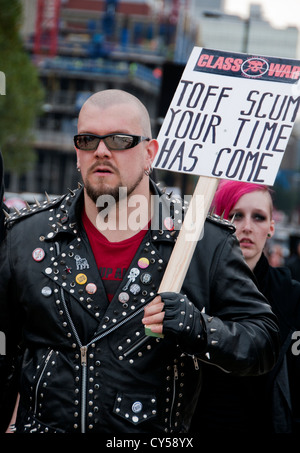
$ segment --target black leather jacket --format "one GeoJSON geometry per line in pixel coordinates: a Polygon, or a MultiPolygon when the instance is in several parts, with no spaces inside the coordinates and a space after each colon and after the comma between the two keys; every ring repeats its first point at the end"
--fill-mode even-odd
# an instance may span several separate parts
{"type": "MultiPolygon", "coordinates": [[[[214,217],[206,221],[204,238],[198,242],[182,291],[200,309],[206,336],[205,347],[188,353],[180,348],[180,342],[172,337],[158,338],[146,336],[141,321],[145,306],[155,295],[173,247],[177,232],[159,229],[148,231],[112,302],[108,304],[103,285],[85,232],[81,223],[83,189],[78,189],[61,198],[15,215],[7,222],[8,232],[1,249],[0,279],[0,331],[5,332],[7,352],[0,360],[0,392],[3,390],[13,357],[23,351],[18,390],[21,396],[17,420],[17,432],[131,432],[186,432],[201,388],[201,360],[209,361],[231,373],[242,375],[254,375],[263,373],[273,368],[278,354],[278,331],[274,315],[251,279],[251,273],[243,259],[234,234],[232,225],[214,217]],[[130,299],[124,303],[120,295],[128,285],[128,275],[133,268],[140,271],[133,281],[141,287],[137,295],[127,290],[130,299]],[[142,256],[149,259],[146,279],[138,261],[142,256]],[[96,284],[97,292],[89,295],[88,283],[96,284]]],[[[177,223],[180,203],[171,201],[171,212],[177,223]]],[[[159,198],[164,203],[170,199],[165,195],[159,198]]],[[[153,183],[153,191],[159,191],[153,183]]]]}

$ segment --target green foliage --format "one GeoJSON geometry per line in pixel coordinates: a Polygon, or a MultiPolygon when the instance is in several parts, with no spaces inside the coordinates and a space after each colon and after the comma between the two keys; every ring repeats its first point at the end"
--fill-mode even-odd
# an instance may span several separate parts
{"type": "Polygon", "coordinates": [[[41,111],[43,96],[43,91],[39,80],[37,71],[23,47],[22,40],[19,33],[19,29],[22,16],[22,8],[20,0],[1,0],[0,29],[0,70],[5,74],[6,84],[6,94],[0,96],[0,147],[4,158],[5,168],[18,172],[24,171],[34,159],[35,154],[32,147],[33,139],[31,136],[31,131],[36,117],[41,111]]]}

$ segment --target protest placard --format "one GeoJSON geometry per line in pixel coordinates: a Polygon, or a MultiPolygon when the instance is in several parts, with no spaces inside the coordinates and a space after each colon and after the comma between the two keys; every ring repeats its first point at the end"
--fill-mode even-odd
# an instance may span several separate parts
{"type": "MultiPolygon", "coordinates": [[[[187,63],[157,138],[160,148],[153,164],[154,168],[200,176],[188,210],[167,267],[158,292],[171,291],[180,292],[183,282],[217,187],[219,178],[273,185],[298,113],[300,102],[300,61],[295,60],[244,54],[195,47],[187,63]],[[195,223],[195,211],[202,209],[201,222],[195,223]]],[[[153,334],[147,329],[146,334],[153,334]]]]}
{"type": "Polygon", "coordinates": [[[254,56],[200,48],[195,46],[188,61],[161,128],[158,137],[160,150],[154,162],[154,168],[184,173],[273,185],[299,109],[300,101],[300,61],[269,57],[254,56]]]}

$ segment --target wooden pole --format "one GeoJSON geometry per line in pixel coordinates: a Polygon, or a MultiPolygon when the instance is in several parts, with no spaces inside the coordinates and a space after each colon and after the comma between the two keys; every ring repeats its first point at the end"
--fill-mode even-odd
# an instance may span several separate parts
{"type": "Polygon", "coordinates": [[[180,231],[162,280],[158,292],[172,291],[173,292],[180,292],[182,285],[188,269],[197,243],[201,235],[206,217],[212,202],[219,180],[215,178],[200,176],[187,211],[180,231]]]}
{"type": "MultiPolygon", "coordinates": [[[[198,241],[200,238],[208,212],[218,185],[219,179],[205,176],[200,176],[196,186],[190,203],[188,208],[180,231],[160,285],[157,293],[169,291],[174,292],[180,292],[184,280],[187,272],[194,252],[198,241]]],[[[158,334],[154,333],[145,325],[145,334],[153,336],[163,337],[163,334],[158,334]]]]}

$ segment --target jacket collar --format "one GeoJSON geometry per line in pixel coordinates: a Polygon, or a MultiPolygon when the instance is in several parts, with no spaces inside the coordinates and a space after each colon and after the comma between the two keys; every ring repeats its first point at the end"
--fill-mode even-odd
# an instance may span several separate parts
{"type": "MultiPolygon", "coordinates": [[[[152,240],[156,242],[164,241],[174,243],[179,233],[182,223],[186,207],[183,204],[181,199],[174,197],[162,190],[150,178],[150,188],[153,199],[153,213],[151,223],[151,232],[152,240]]],[[[52,240],[59,234],[69,234],[76,236],[78,231],[81,227],[81,215],[83,207],[83,186],[75,190],[69,190],[69,193],[60,199],[50,210],[49,225],[49,230],[45,235],[45,239],[52,240]]]]}
{"type": "Polygon", "coordinates": [[[153,241],[158,242],[169,242],[174,243],[176,240],[181,228],[187,206],[186,206],[181,198],[173,196],[172,193],[167,193],[165,189],[161,190],[159,189],[159,185],[154,183],[154,181],[150,179],[150,190],[153,197],[153,213],[151,223],[151,233],[153,241]]]}
{"type": "Polygon", "coordinates": [[[50,229],[48,233],[45,235],[45,239],[54,239],[57,235],[62,234],[70,234],[76,237],[81,221],[81,214],[83,207],[83,187],[80,185],[78,189],[74,190],[69,190],[69,193],[62,197],[57,205],[50,209],[49,225],[50,229]]]}

